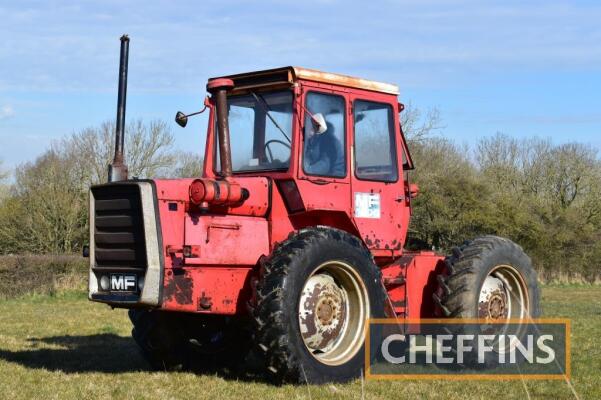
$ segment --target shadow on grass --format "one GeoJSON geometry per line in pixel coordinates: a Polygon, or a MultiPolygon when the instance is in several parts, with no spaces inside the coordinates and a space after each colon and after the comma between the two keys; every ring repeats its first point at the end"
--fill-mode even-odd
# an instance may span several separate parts
{"type": "Polygon", "coordinates": [[[107,333],[84,336],[59,336],[27,339],[31,349],[15,351],[0,349],[0,359],[11,362],[20,364],[28,368],[41,369],[71,373],[94,372],[119,373],[137,371],[149,371],[148,364],[141,356],[134,341],[130,338],[107,333]],[[60,348],[38,348],[49,346],[60,346],[60,348]]]}
{"type": "MultiPolygon", "coordinates": [[[[91,372],[114,373],[137,372],[137,371],[150,372],[154,371],[142,355],[133,338],[120,336],[110,333],[85,336],[58,336],[27,339],[29,349],[13,351],[0,348],[0,360],[19,364],[27,368],[70,373],[86,373],[91,372]],[[47,348],[49,345],[56,348],[47,348]]],[[[268,379],[251,367],[249,371],[241,364],[235,370],[211,365],[201,365],[196,363],[184,371],[194,373],[198,375],[215,375],[227,380],[260,382],[274,384],[268,379]]]]}

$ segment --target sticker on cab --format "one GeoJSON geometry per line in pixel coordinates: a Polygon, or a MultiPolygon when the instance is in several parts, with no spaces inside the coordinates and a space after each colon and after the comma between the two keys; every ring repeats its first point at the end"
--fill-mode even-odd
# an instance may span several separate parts
{"type": "Polygon", "coordinates": [[[368,193],[355,193],[354,204],[354,216],[357,218],[369,218],[380,219],[380,194],[368,193]]]}

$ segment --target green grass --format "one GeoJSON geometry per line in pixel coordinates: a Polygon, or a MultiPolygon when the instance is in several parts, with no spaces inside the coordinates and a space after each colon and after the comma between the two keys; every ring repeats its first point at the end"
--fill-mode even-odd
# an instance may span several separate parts
{"type": "MultiPolygon", "coordinates": [[[[124,310],[112,310],[107,306],[88,302],[83,294],[78,292],[63,292],[53,296],[40,295],[0,301],[0,397],[8,399],[156,399],[201,398],[282,399],[361,398],[362,385],[360,380],[345,385],[299,386],[288,385],[277,387],[264,382],[250,382],[225,379],[217,376],[149,371],[129,335],[130,323],[124,310]]],[[[580,398],[601,398],[601,287],[589,286],[552,287],[543,288],[543,311],[545,317],[567,317],[572,319],[572,383],[580,398]]],[[[477,381],[456,382],[432,380],[428,381],[400,381],[366,381],[363,388],[366,399],[412,398],[451,398],[472,399],[527,398],[526,389],[532,398],[574,399],[567,383],[560,381],[477,381]]]]}

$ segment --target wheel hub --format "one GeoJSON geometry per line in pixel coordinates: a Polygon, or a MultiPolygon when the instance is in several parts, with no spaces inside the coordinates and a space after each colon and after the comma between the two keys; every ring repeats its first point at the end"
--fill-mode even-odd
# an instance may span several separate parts
{"type": "Polygon", "coordinates": [[[329,325],[336,321],[336,320],[340,318],[340,306],[336,304],[336,299],[332,300],[334,299],[327,297],[325,298],[321,298],[316,308],[316,313],[320,323],[323,325],[329,325]]]}
{"type": "Polygon", "coordinates": [[[334,346],[344,325],[346,318],[346,294],[342,288],[337,284],[332,276],[326,273],[321,273],[312,276],[307,282],[301,295],[299,320],[301,329],[302,336],[307,346],[313,351],[326,352],[334,346]]]}
{"type": "Polygon", "coordinates": [[[508,298],[508,293],[503,281],[491,275],[489,275],[485,280],[481,289],[479,298],[478,317],[482,319],[490,319],[494,320],[505,319],[509,317],[508,298]]]}
{"type": "Polygon", "coordinates": [[[491,296],[488,305],[488,313],[493,319],[497,319],[501,318],[506,317],[506,302],[504,298],[501,294],[496,293],[491,296]]]}

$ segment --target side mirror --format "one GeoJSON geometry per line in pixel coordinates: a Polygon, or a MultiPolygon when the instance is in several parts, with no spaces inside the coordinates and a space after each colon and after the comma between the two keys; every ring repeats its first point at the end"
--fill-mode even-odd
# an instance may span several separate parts
{"type": "Polygon", "coordinates": [[[182,127],[186,127],[188,120],[188,116],[183,113],[184,112],[178,111],[175,118],[175,122],[182,127]]]}
{"type": "Polygon", "coordinates": [[[178,111],[175,118],[175,122],[182,127],[186,126],[188,121],[188,117],[196,115],[201,114],[210,106],[210,102],[208,97],[206,97],[204,103],[204,108],[201,110],[193,113],[187,114],[187,115],[180,111],[178,111]]]}

